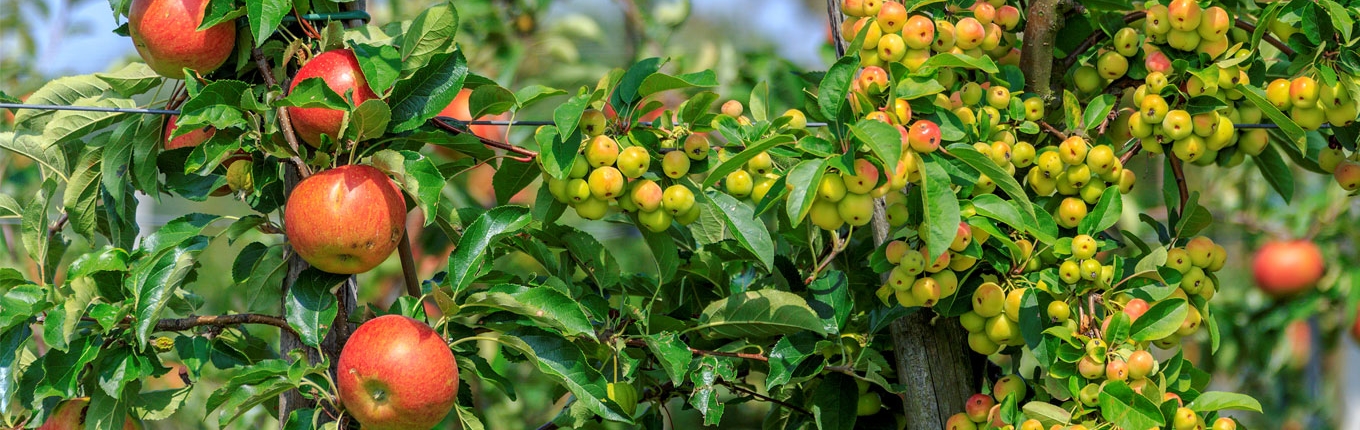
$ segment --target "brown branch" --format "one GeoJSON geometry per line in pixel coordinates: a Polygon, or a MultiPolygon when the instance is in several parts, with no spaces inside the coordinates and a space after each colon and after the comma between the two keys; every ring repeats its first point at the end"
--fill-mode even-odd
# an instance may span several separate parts
{"type": "Polygon", "coordinates": [[[297,334],[284,319],[270,315],[256,314],[231,314],[227,315],[193,316],[185,318],[173,319],[163,319],[157,322],[155,327],[156,331],[183,331],[202,326],[223,327],[244,324],[259,324],[275,326],[289,333],[297,334]]]}
{"type": "Polygon", "coordinates": [[[407,294],[417,298],[422,296],[420,284],[418,278],[416,265],[414,261],[412,248],[409,236],[409,232],[404,232],[399,245],[398,251],[405,280],[407,294]]]}
{"type": "Polygon", "coordinates": [[[828,21],[835,49],[837,54],[837,58],[844,57],[848,41],[844,40],[840,30],[842,23],[841,19],[842,15],[839,9],[841,0],[826,0],[827,5],[828,21]]]}
{"type": "Polygon", "coordinates": [[[1037,121],[1040,126],[1050,133],[1063,140],[1067,140],[1068,136],[1043,120],[1037,121]]]}
{"type": "Polygon", "coordinates": [[[775,404],[785,408],[810,416],[813,414],[805,409],[771,397],[763,395],[753,390],[747,389],[725,380],[720,380],[720,384],[734,391],[749,395],[757,399],[775,404]]]}
{"type": "Polygon", "coordinates": [[[1141,149],[1141,140],[1135,140],[1133,145],[1127,153],[1120,158],[1120,166],[1126,165],[1141,149]]]}
{"type": "MultiPolygon", "coordinates": [[[[1263,40],[1274,46],[1287,56],[1292,57],[1296,55],[1296,52],[1285,43],[1268,33],[1263,33],[1263,40]]],[[[1235,27],[1242,29],[1250,33],[1254,33],[1256,29],[1255,25],[1242,19],[1240,17],[1235,20],[1235,27]]]]}
{"type": "Polygon", "coordinates": [[[467,134],[476,137],[483,145],[494,148],[501,149],[517,154],[521,155],[521,157],[508,157],[511,159],[521,162],[532,162],[538,156],[537,152],[503,142],[493,140],[477,135],[466,129],[449,124],[441,119],[437,117],[430,120],[437,127],[454,134],[467,134]]]}
{"type": "MultiPolygon", "coordinates": [[[[1108,36],[1102,31],[1096,30],[1074,49],[1070,52],[1064,60],[1064,69],[1070,69],[1075,63],[1080,55],[1104,39],[1108,36]]],[[[1146,11],[1136,11],[1125,15],[1123,18],[1125,25],[1146,17],[1146,11]]]]}
{"type": "Polygon", "coordinates": [[[1184,216],[1185,208],[1189,197],[1188,195],[1187,184],[1181,160],[1172,154],[1167,157],[1170,162],[1175,180],[1177,181],[1179,192],[1179,205],[1177,212],[1179,216],[1184,216]]]}
{"type": "Polygon", "coordinates": [[[849,241],[848,234],[845,241],[842,242],[838,233],[833,231],[832,234],[832,243],[828,252],[814,269],[808,278],[805,279],[805,284],[810,284],[815,281],[819,273],[827,267],[836,256],[846,248],[849,241]]]}
{"type": "Polygon", "coordinates": [[[1045,104],[1052,106],[1057,99],[1054,95],[1053,86],[1053,53],[1057,33],[1065,24],[1064,11],[1060,10],[1060,0],[1034,0],[1027,9],[1025,30],[1022,38],[1025,42],[1021,53],[1020,68],[1026,71],[1026,88],[1044,100],[1045,104]]]}
{"type": "MultiPolygon", "coordinates": [[[[285,139],[292,151],[292,156],[290,156],[290,161],[297,166],[300,176],[305,179],[311,175],[311,170],[300,158],[300,148],[292,125],[290,116],[286,107],[281,107],[277,110],[281,129],[285,139]]],[[[262,52],[258,47],[252,50],[252,56],[255,62],[268,86],[273,87],[279,86],[279,84],[273,75],[272,70],[269,65],[262,52]]]]}

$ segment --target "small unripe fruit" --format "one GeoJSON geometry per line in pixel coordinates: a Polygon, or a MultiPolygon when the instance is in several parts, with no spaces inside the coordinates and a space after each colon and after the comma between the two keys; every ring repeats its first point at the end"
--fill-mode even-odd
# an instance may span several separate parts
{"type": "Polygon", "coordinates": [[[672,151],[665,154],[662,161],[662,167],[665,174],[670,178],[677,179],[688,174],[690,167],[691,160],[684,152],[678,151],[672,151]]]}
{"type": "Polygon", "coordinates": [[[871,220],[873,209],[873,198],[867,194],[847,193],[837,204],[838,215],[848,224],[852,226],[862,226],[867,224],[871,220]]]}
{"type": "Polygon", "coordinates": [[[1078,136],[1072,136],[1062,142],[1059,146],[1058,154],[1062,162],[1070,166],[1074,166],[1079,164],[1083,164],[1089,150],[1087,142],[1082,138],[1078,136]]]}
{"type": "Polygon", "coordinates": [[[625,176],[629,178],[636,179],[646,173],[650,166],[651,157],[647,150],[639,146],[632,146],[621,151],[616,161],[618,170],[625,176]]]}
{"type": "Polygon", "coordinates": [[[584,179],[578,179],[573,179],[567,182],[564,191],[564,193],[568,200],[574,203],[579,203],[591,197],[591,188],[588,182],[584,179]]]}
{"type": "Polygon", "coordinates": [[[596,137],[591,140],[585,149],[585,158],[591,167],[601,167],[614,165],[619,155],[619,149],[617,144],[612,138],[602,135],[596,137]]]}
{"type": "Polygon", "coordinates": [[[925,120],[919,120],[912,125],[908,133],[908,142],[912,149],[919,153],[929,153],[934,151],[939,147],[941,138],[941,133],[937,124],[931,121],[925,120]]]}
{"type": "Polygon", "coordinates": [[[1090,356],[1086,355],[1081,358],[1077,363],[1078,373],[1083,377],[1090,380],[1094,380],[1099,379],[1105,376],[1105,366],[1098,362],[1090,356]]]}
{"type": "Polygon", "coordinates": [[[632,187],[630,194],[630,198],[640,211],[645,212],[651,212],[658,211],[661,207],[663,199],[663,191],[659,185],[652,180],[643,179],[635,183],[632,187]]]}
{"type": "Polygon", "coordinates": [[[576,203],[573,207],[576,211],[577,215],[584,219],[591,220],[597,220],[601,219],[607,214],[609,206],[608,202],[603,200],[597,199],[593,197],[589,197],[584,200],[576,203]]]}
{"type": "Polygon", "coordinates": [[[989,106],[998,109],[1007,109],[1010,103],[1011,97],[1010,91],[1005,87],[998,85],[993,85],[987,92],[987,101],[989,106]]]}
{"type": "Polygon", "coordinates": [[[1173,0],[1167,7],[1171,27],[1175,30],[1188,31],[1195,30],[1200,23],[1202,10],[1196,0],[1173,0]]]}
{"type": "Polygon", "coordinates": [[[710,146],[709,140],[705,134],[694,133],[686,137],[684,144],[684,152],[691,160],[702,160],[708,157],[710,146]]]}
{"type": "Polygon", "coordinates": [[[739,117],[743,114],[744,110],[742,103],[736,100],[729,100],[720,107],[720,113],[730,116],[734,118],[739,117]]]}
{"type": "Polygon", "coordinates": [[[682,185],[672,185],[663,192],[662,208],[668,211],[673,215],[678,215],[689,211],[695,205],[695,197],[691,190],[682,185]]]}
{"type": "Polygon", "coordinates": [[[591,138],[602,135],[605,131],[607,126],[605,115],[601,111],[594,109],[588,109],[583,112],[579,127],[586,136],[591,138]]]}
{"type": "Polygon", "coordinates": [[[1072,76],[1075,85],[1079,92],[1088,94],[1097,92],[1104,86],[1104,82],[1098,70],[1091,66],[1083,65],[1075,69],[1072,76]]]}
{"type": "Polygon", "coordinates": [[[1320,90],[1316,81],[1310,77],[1302,76],[1293,79],[1289,88],[1289,97],[1294,107],[1302,108],[1314,108],[1317,103],[1320,90]]]}
{"type": "Polygon", "coordinates": [[[1101,77],[1107,80],[1113,80],[1124,76],[1128,69],[1128,63],[1127,58],[1119,53],[1111,51],[1105,53],[1100,56],[1097,62],[1097,68],[1101,77]]]}
{"type": "Polygon", "coordinates": [[[606,202],[617,197],[622,193],[625,182],[623,175],[614,167],[606,166],[593,170],[589,176],[588,182],[591,190],[591,194],[597,199],[602,200],[606,202]]]}
{"type": "Polygon", "coordinates": [[[1069,228],[1074,228],[1086,217],[1088,210],[1086,203],[1079,198],[1069,197],[1062,201],[1057,213],[1058,223],[1064,227],[1069,228]]]}
{"type": "Polygon", "coordinates": [[[844,220],[840,215],[836,203],[826,200],[818,199],[813,203],[808,216],[811,222],[818,227],[828,231],[833,231],[838,229],[844,224],[844,220]]]}
{"type": "Polygon", "coordinates": [[[765,152],[761,152],[747,162],[746,169],[751,173],[757,175],[763,175],[771,173],[773,168],[773,161],[770,155],[765,152]]]}
{"type": "Polygon", "coordinates": [[[727,175],[724,179],[724,186],[727,193],[735,197],[745,197],[751,194],[753,190],[754,184],[752,176],[744,170],[739,169],[727,175]]]}
{"type": "Polygon", "coordinates": [[[965,405],[965,413],[970,420],[976,423],[981,423],[985,422],[992,407],[996,405],[995,401],[991,396],[984,394],[974,394],[967,399],[965,405]]]}
{"type": "Polygon", "coordinates": [[[1047,313],[1051,322],[1056,323],[1061,323],[1068,320],[1071,314],[1070,306],[1066,303],[1062,301],[1052,301],[1047,307],[1047,313]]]}
{"type": "Polygon", "coordinates": [[[973,311],[981,317],[986,318],[991,318],[999,315],[1003,312],[1005,303],[1005,294],[997,283],[990,282],[986,282],[981,285],[975,291],[972,298],[973,311]]]}
{"type": "Polygon", "coordinates": [[[954,27],[955,42],[955,46],[962,50],[969,50],[980,46],[986,35],[986,27],[979,21],[972,17],[965,17],[957,22],[954,27]]]}
{"type": "Polygon", "coordinates": [[[1293,106],[1291,94],[1292,86],[1291,81],[1284,79],[1274,79],[1266,88],[1266,97],[1268,101],[1277,108],[1284,109],[1293,106]]]}
{"type": "Polygon", "coordinates": [[[923,15],[915,15],[907,19],[902,29],[902,37],[907,47],[914,50],[924,50],[929,49],[935,38],[935,23],[923,15]]]}

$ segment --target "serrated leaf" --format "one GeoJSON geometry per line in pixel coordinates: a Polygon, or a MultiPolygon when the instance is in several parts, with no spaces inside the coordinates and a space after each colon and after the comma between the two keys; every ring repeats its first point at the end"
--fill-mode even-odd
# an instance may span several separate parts
{"type": "Polygon", "coordinates": [[[872,151],[884,164],[884,172],[895,172],[897,164],[901,157],[902,145],[902,136],[893,126],[881,121],[865,119],[850,127],[850,131],[872,151]]]}
{"type": "Polygon", "coordinates": [[[849,376],[839,373],[829,373],[823,378],[821,383],[813,393],[810,402],[810,409],[819,430],[849,430],[854,428],[857,417],[857,406],[859,393],[856,382],[849,376]]]}
{"type": "MultiPolygon", "coordinates": [[[[459,15],[450,2],[443,2],[437,5],[423,10],[410,24],[401,35],[400,59],[403,66],[402,77],[410,77],[420,74],[427,66],[439,63],[439,55],[447,55],[447,51],[454,39],[459,23],[459,15]]],[[[453,88],[454,92],[461,87],[462,78],[459,78],[458,86],[453,88]]],[[[440,106],[441,109],[449,103],[447,101],[440,106]]]]}
{"type": "Polygon", "coordinates": [[[1083,129],[1090,130],[1095,128],[1101,124],[1115,106],[1117,101],[1114,95],[1106,94],[1090,100],[1082,116],[1083,125],[1083,129]]]}
{"type": "Polygon", "coordinates": [[[740,293],[714,302],[705,308],[699,318],[698,324],[686,331],[700,331],[711,337],[720,338],[754,338],[758,339],[807,331],[825,335],[827,333],[822,322],[802,297],[788,292],[767,289],[740,293]]]}
{"type": "Polygon", "coordinates": [[[1105,189],[1097,203],[1083,220],[1078,224],[1078,230],[1080,234],[1094,235],[1114,225],[1121,218],[1123,207],[1123,197],[1116,186],[1110,186],[1105,189]]]}
{"type": "Polygon", "coordinates": [[[484,261],[491,245],[506,235],[518,231],[530,223],[532,219],[527,208],[516,206],[502,206],[483,213],[466,228],[449,260],[448,271],[450,284],[455,298],[475,280],[482,273],[484,261]]]}
{"type": "Polygon", "coordinates": [[[400,76],[403,65],[400,54],[394,46],[385,44],[376,46],[351,41],[348,45],[355,55],[365,79],[370,89],[381,96],[387,95],[393,85],[400,76]]]}
{"type": "MultiPolygon", "coordinates": [[[[82,75],[61,78],[48,82],[30,95],[26,101],[27,104],[68,106],[83,98],[99,96],[112,87],[102,80],[92,75],[82,75]]],[[[21,109],[15,112],[14,123],[17,130],[23,130],[36,131],[44,129],[47,123],[57,112],[53,110],[21,109]]]]}
{"type": "Polygon", "coordinates": [[[93,243],[97,225],[98,213],[96,207],[100,197],[101,160],[103,152],[103,148],[94,148],[82,156],[68,180],[63,199],[63,205],[68,216],[68,220],[74,231],[93,243]]]}
{"type": "Polygon", "coordinates": [[[846,96],[850,88],[851,81],[858,69],[858,58],[854,56],[844,56],[837,60],[824,75],[818,87],[818,102],[823,118],[838,118],[841,107],[846,104],[846,96]]]}
{"type": "Polygon", "coordinates": [[[648,348],[656,357],[672,383],[679,385],[685,381],[692,358],[692,353],[682,339],[675,332],[663,332],[658,334],[644,335],[642,337],[648,348]]]}
{"type": "Polygon", "coordinates": [[[1250,396],[1245,394],[1226,392],[1220,392],[1212,391],[1202,393],[1186,406],[1188,408],[1197,412],[1204,413],[1231,409],[1252,411],[1260,413],[1263,412],[1262,407],[1258,401],[1250,396]]]}
{"type": "Polygon", "coordinates": [[[707,199],[712,202],[714,210],[727,226],[728,232],[768,270],[773,268],[774,262],[774,244],[765,225],[760,219],[756,218],[752,208],[729,195],[713,190],[706,191],[707,199]]]}
{"type": "Polygon", "coordinates": [[[207,238],[195,235],[155,254],[155,258],[143,263],[134,269],[131,274],[134,281],[135,311],[135,327],[139,346],[144,348],[156,324],[160,319],[164,309],[175,296],[182,283],[196,266],[197,255],[209,244],[207,238]]]}
{"type": "Polygon", "coordinates": [[[1187,316],[1189,309],[1185,300],[1179,299],[1167,299],[1158,302],[1133,323],[1130,329],[1130,338],[1139,342],[1151,341],[1164,338],[1174,333],[1180,328],[1187,316]]]}
{"type": "Polygon", "coordinates": [[[494,174],[492,182],[498,204],[507,204],[513,196],[531,184],[542,175],[538,163],[528,162],[522,162],[506,159],[501,164],[494,174]]]}
{"type": "Polygon", "coordinates": [[[431,159],[418,152],[406,150],[398,151],[384,150],[374,154],[372,160],[375,167],[394,177],[397,184],[415,199],[425,216],[425,226],[430,225],[434,220],[442,190],[446,182],[445,178],[441,175],[431,159]]]}
{"type": "Polygon", "coordinates": [[[802,224],[816,198],[816,190],[826,169],[826,160],[819,158],[803,161],[793,167],[786,176],[789,191],[786,208],[787,216],[792,224],[802,224]]]}
{"type": "Polygon", "coordinates": [[[1123,382],[1113,381],[1105,385],[1099,395],[1100,410],[1103,418],[1121,428],[1152,428],[1161,427],[1167,424],[1156,405],[1149,399],[1135,392],[1123,382]]]}
{"type": "MultiPolygon", "coordinates": [[[[43,136],[58,144],[72,141],[83,138],[118,121],[129,114],[113,112],[97,112],[66,110],[56,112],[43,130],[43,136]]],[[[70,105],[77,106],[115,108],[133,108],[137,106],[131,99],[117,98],[91,97],[77,100],[70,105]]]]}
{"type": "Polygon", "coordinates": [[[338,311],[338,300],[329,290],[347,279],[349,275],[332,274],[310,267],[298,275],[293,284],[289,286],[285,303],[285,317],[289,324],[298,334],[299,338],[304,344],[318,348],[321,342],[329,331],[338,311]]]}
{"type": "Polygon", "coordinates": [[[565,336],[583,336],[594,339],[595,334],[589,320],[578,302],[556,290],[545,287],[531,288],[513,285],[496,286],[492,291],[475,293],[467,297],[462,305],[463,309],[479,307],[492,308],[525,316],[538,323],[540,327],[551,328],[562,331],[565,336]]]}
{"type": "Polygon", "coordinates": [[[245,0],[247,12],[247,18],[253,39],[257,48],[263,45],[275,31],[284,18],[292,8],[291,2],[286,0],[245,0]]]}
{"type": "Polygon", "coordinates": [[[663,73],[653,73],[644,79],[638,89],[638,97],[645,97],[660,92],[677,89],[684,89],[698,87],[712,87],[718,85],[715,73],[710,69],[698,72],[674,76],[663,73]]]}
{"type": "Polygon", "coordinates": [[[392,120],[389,124],[390,131],[398,133],[413,130],[435,116],[452,102],[461,88],[468,74],[468,64],[461,50],[457,50],[450,53],[442,53],[434,55],[429,62],[403,79],[397,81],[388,100],[392,113],[392,120]]]}
{"type": "Polygon", "coordinates": [[[146,64],[141,62],[132,62],[115,72],[97,73],[93,75],[103,81],[121,96],[128,97],[142,94],[163,83],[164,79],[146,64]]]}
{"type": "Polygon", "coordinates": [[[947,251],[957,232],[960,219],[960,210],[958,201],[951,187],[949,175],[940,164],[946,161],[931,155],[923,156],[921,182],[924,192],[920,194],[923,200],[923,223],[928,226],[925,240],[927,248],[927,261],[933,261],[947,251]]]}
{"type": "Polygon", "coordinates": [[[525,327],[507,334],[500,340],[502,344],[515,348],[529,357],[539,370],[561,383],[576,396],[576,401],[582,403],[593,412],[609,420],[632,423],[630,417],[626,416],[619,405],[608,398],[606,390],[606,379],[598,370],[590,366],[586,357],[578,346],[557,335],[532,327],[525,327]]]}
{"type": "Polygon", "coordinates": [[[743,168],[749,160],[770,149],[780,146],[795,143],[793,137],[789,135],[776,135],[751,144],[744,149],[715,168],[710,170],[702,185],[706,189],[712,187],[729,174],[743,168]]]}

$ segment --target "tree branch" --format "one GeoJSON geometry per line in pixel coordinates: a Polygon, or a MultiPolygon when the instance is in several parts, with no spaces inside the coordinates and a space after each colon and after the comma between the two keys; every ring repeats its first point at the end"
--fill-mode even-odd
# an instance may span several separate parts
{"type": "MultiPolygon", "coordinates": [[[[768,362],[769,358],[761,354],[732,352],[703,350],[690,347],[689,349],[692,354],[706,356],[714,356],[746,359],[763,362],[768,362]]],[[[625,342],[626,345],[631,347],[646,348],[647,346],[644,341],[636,339],[630,339],[625,342]]]]}
{"type": "Polygon", "coordinates": [[[734,391],[749,395],[757,399],[775,404],[779,406],[810,416],[813,414],[807,410],[789,403],[766,396],[754,391],[737,385],[729,381],[721,380],[720,384],[734,391]]]}
{"type": "Polygon", "coordinates": [[[1179,216],[1183,216],[1188,199],[1188,195],[1187,184],[1181,160],[1172,154],[1168,154],[1167,158],[1171,165],[1174,177],[1177,183],[1179,191],[1179,206],[1177,212],[1179,216]]]}
{"type": "MultiPolygon", "coordinates": [[[[1067,55],[1064,61],[1064,69],[1070,69],[1075,63],[1081,54],[1088,50],[1094,45],[1107,37],[1104,31],[1096,30],[1067,55]]],[[[1125,15],[1123,18],[1125,25],[1146,17],[1146,11],[1136,11],[1125,15]]]]}
{"type": "MultiPolygon", "coordinates": [[[[287,143],[290,147],[293,155],[290,157],[290,161],[297,166],[301,177],[305,178],[311,175],[310,169],[300,158],[300,147],[297,141],[296,135],[292,126],[290,116],[286,107],[279,107],[278,114],[281,130],[287,143]]],[[[255,62],[268,86],[273,87],[279,86],[279,84],[273,75],[272,70],[269,65],[262,52],[258,47],[252,50],[252,56],[255,62]]]]}
{"type": "MultiPolygon", "coordinates": [[[[1287,56],[1292,57],[1296,56],[1296,52],[1285,43],[1268,32],[1264,34],[1262,39],[1274,46],[1287,56]]],[[[1235,21],[1235,26],[1250,33],[1254,33],[1257,26],[1244,20],[1239,17],[1235,21]]]]}
{"type": "Polygon", "coordinates": [[[835,49],[837,54],[837,58],[844,57],[848,42],[843,39],[840,29],[842,23],[841,19],[842,15],[839,9],[841,0],[826,0],[827,5],[828,21],[835,49]]]}
{"type": "Polygon", "coordinates": [[[1135,140],[1132,146],[1129,151],[1120,158],[1121,166],[1127,165],[1132,158],[1141,151],[1141,140],[1135,140]]]}
{"type": "Polygon", "coordinates": [[[1025,30],[1023,37],[1024,44],[1021,54],[1020,69],[1026,71],[1026,88],[1044,100],[1046,105],[1052,105],[1056,99],[1052,86],[1053,57],[1054,43],[1057,34],[1066,21],[1058,7],[1061,0],[1034,0],[1027,11],[1025,30]]]}
{"type": "Polygon", "coordinates": [[[808,278],[805,279],[805,284],[810,284],[815,281],[819,273],[826,268],[837,255],[845,249],[849,242],[849,236],[843,242],[838,234],[839,233],[832,231],[832,243],[828,252],[814,269],[808,278]]]}
{"type": "Polygon", "coordinates": [[[203,326],[223,327],[244,324],[258,324],[275,326],[289,333],[297,334],[284,319],[270,315],[246,313],[246,314],[213,315],[205,316],[194,316],[176,319],[163,319],[156,322],[155,331],[184,331],[203,326]]]}
{"type": "Polygon", "coordinates": [[[1041,120],[1037,122],[1044,130],[1054,135],[1060,139],[1065,140],[1069,137],[1066,134],[1062,132],[1046,122],[1046,121],[1041,120]]]}
{"type": "Polygon", "coordinates": [[[436,116],[429,121],[437,127],[454,134],[467,134],[476,137],[483,145],[494,148],[501,149],[517,154],[521,155],[521,157],[508,157],[511,159],[521,162],[531,162],[538,156],[537,152],[503,142],[488,139],[471,132],[467,129],[449,124],[436,116]]]}
{"type": "Polygon", "coordinates": [[[398,251],[405,280],[407,294],[417,298],[422,296],[416,265],[414,261],[412,248],[409,236],[409,232],[404,232],[399,245],[398,251]]]}

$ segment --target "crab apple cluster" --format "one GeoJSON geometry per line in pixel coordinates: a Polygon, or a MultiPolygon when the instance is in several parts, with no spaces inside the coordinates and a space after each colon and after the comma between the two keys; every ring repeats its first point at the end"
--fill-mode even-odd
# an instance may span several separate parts
{"type": "MultiPolygon", "coordinates": [[[[721,182],[724,191],[728,194],[739,199],[748,199],[755,204],[761,202],[781,177],[774,171],[774,162],[768,152],[760,152],[747,161],[741,168],[727,174],[721,182]]],[[[690,136],[702,136],[696,134],[690,136]]]]}
{"type": "Polygon", "coordinates": [[[824,174],[817,186],[815,200],[808,215],[811,222],[824,230],[833,231],[847,224],[854,227],[867,225],[871,219],[874,207],[874,198],[883,196],[888,192],[887,185],[879,186],[882,175],[880,169],[867,159],[860,158],[855,161],[853,171],[846,170],[839,172],[829,171],[824,174]]]}
{"type": "MultiPolygon", "coordinates": [[[[604,133],[605,127],[603,114],[595,110],[587,110],[583,115],[582,128],[588,138],[564,180],[545,175],[544,179],[554,199],[571,206],[582,219],[601,220],[608,212],[612,204],[626,212],[636,212],[638,225],[654,232],[666,231],[674,221],[686,226],[698,219],[699,213],[694,192],[686,186],[678,183],[663,187],[658,181],[645,177],[652,168],[653,155],[646,148],[636,145],[620,149],[619,142],[604,133]]],[[[685,148],[666,152],[662,159],[661,165],[664,176],[674,180],[689,174],[690,162],[708,157],[709,143],[706,135],[695,133],[685,138],[685,148]]]]}
{"type": "MultiPolygon", "coordinates": [[[[971,430],[991,428],[1007,428],[1001,417],[1001,403],[1008,398],[1013,398],[1018,403],[1029,394],[1028,384],[1018,375],[1011,374],[997,379],[993,385],[990,394],[978,393],[971,396],[965,401],[965,411],[950,416],[946,422],[946,430],[971,430]]],[[[1037,419],[1028,419],[1021,423],[1018,428],[1022,430],[1044,430],[1042,424],[1037,419]]]]}
{"type": "Polygon", "coordinates": [[[978,57],[987,56],[1003,64],[1019,64],[1019,51],[1016,47],[1016,36],[1012,32],[1020,24],[1021,14],[1017,8],[1000,1],[978,1],[966,10],[958,10],[953,16],[963,16],[956,21],[937,19],[921,14],[912,14],[904,4],[893,0],[843,0],[841,10],[852,19],[843,20],[841,31],[844,40],[854,40],[862,34],[859,57],[862,65],[884,67],[892,63],[900,63],[913,72],[919,69],[933,54],[946,53],[978,57]]]}
{"type": "Polygon", "coordinates": [[[968,333],[968,345],[973,351],[983,355],[995,354],[1005,347],[1024,345],[1019,322],[1022,300],[1029,287],[1013,288],[1007,291],[995,281],[985,281],[975,290],[971,298],[972,309],[960,316],[960,323],[968,333]]]}
{"type": "MultiPolygon", "coordinates": [[[[1069,228],[1077,227],[1088,212],[1088,205],[1096,204],[1107,188],[1114,186],[1122,193],[1126,194],[1131,191],[1136,179],[1134,171],[1124,168],[1113,147],[1105,144],[1093,145],[1081,136],[1071,136],[1055,146],[1045,146],[1035,153],[1033,147],[1022,141],[1011,150],[997,142],[991,145],[992,159],[999,162],[1003,158],[996,156],[996,152],[1009,150],[1016,154],[1023,152],[1024,158],[1013,155],[1010,161],[1021,167],[1031,167],[1025,175],[1025,182],[1033,192],[1040,196],[1056,195],[1063,198],[1055,209],[1054,216],[1059,225],[1069,228]]],[[[984,144],[979,143],[977,148],[982,151],[984,144]]]]}
{"type": "Polygon", "coordinates": [[[1309,76],[1299,76],[1292,79],[1277,78],[1266,86],[1266,98],[1274,106],[1284,112],[1288,112],[1291,118],[1301,127],[1307,130],[1316,130],[1325,122],[1335,126],[1346,126],[1356,121],[1358,113],[1354,98],[1340,80],[1332,85],[1326,85],[1309,76]]]}
{"type": "Polygon", "coordinates": [[[876,292],[877,297],[887,306],[894,301],[904,307],[932,307],[942,299],[953,296],[958,289],[961,277],[960,273],[970,270],[979,259],[963,254],[975,241],[980,245],[990,237],[980,229],[975,236],[970,226],[964,223],[960,223],[957,233],[948,250],[931,261],[927,245],[922,241],[915,247],[903,240],[890,241],[884,245],[884,256],[892,265],[886,281],[876,292]]]}

